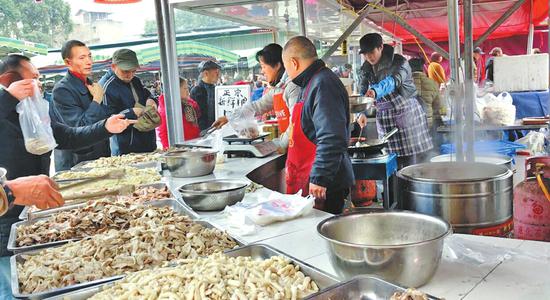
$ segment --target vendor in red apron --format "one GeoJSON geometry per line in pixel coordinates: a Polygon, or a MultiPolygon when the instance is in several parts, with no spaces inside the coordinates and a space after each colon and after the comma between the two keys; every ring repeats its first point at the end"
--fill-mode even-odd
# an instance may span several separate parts
{"type": "MultiPolygon", "coordinates": [[[[361,68],[362,78],[360,94],[376,99],[376,119],[378,134],[381,136],[396,127],[400,130],[388,140],[388,149],[398,155],[398,163],[400,168],[423,161],[427,153],[433,146],[427,122],[426,114],[417,98],[417,93],[412,76],[412,72],[408,62],[403,56],[395,53],[392,46],[383,44],[381,34],[371,33],[360,38],[360,53],[365,61],[361,68]]],[[[361,114],[357,121],[362,128],[367,124],[366,114],[361,114]]]]}
{"type": "MultiPolygon", "coordinates": [[[[240,109],[247,109],[252,111],[258,116],[274,110],[277,117],[278,124],[281,135],[278,140],[273,141],[278,144],[279,152],[285,152],[288,145],[288,135],[287,130],[290,120],[290,112],[300,94],[301,90],[298,86],[291,82],[285,72],[282,60],[282,46],[273,43],[266,46],[256,54],[256,58],[260,65],[262,73],[270,84],[269,88],[259,100],[254,102],[249,102],[240,109]]],[[[228,123],[227,116],[222,116],[212,125],[219,128],[228,123]]]]}
{"type": "Polygon", "coordinates": [[[300,100],[295,104],[291,114],[290,135],[286,168],[287,193],[295,193],[302,189],[302,195],[310,194],[316,198],[314,207],[331,213],[338,214],[342,212],[344,202],[354,181],[352,166],[348,153],[349,133],[349,99],[345,88],[339,79],[331,70],[327,68],[322,60],[318,59],[315,47],[311,41],[305,37],[299,36],[289,40],[283,49],[283,60],[287,73],[294,83],[302,88],[302,94],[300,100]]]}

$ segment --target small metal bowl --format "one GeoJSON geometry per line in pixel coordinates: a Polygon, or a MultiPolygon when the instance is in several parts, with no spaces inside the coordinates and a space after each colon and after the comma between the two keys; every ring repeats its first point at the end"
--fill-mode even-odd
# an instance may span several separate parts
{"type": "Polygon", "coordinates": [[[319,223],[317,228],[318,232],[329,244],[331,263],[341,279],[349,279],[357,275],[367,274],[376,276],[397,284],[409,287],[419,287],[428,282],[435,273],[440,261],[445,237],[452,232],[450,224],[442,219],[417,213],[405,211],[386,211],[384,212],[359,212],[331,217],[319,223]]]}
{"type": "Polygon", "coordinates": [[[213,180],[188,184],[183,186],[178,189],[185,203],[195,210],[200,211],[218,211],[222,210],[227,206],[233,205],[240,201],[244,198],[246,187],[250,184],[248,182],[240,180],[222,179],[213,180]]]}
{"type": "Polygon", "coordinates": [[[182,150],[177,150],[168,152],[161,156],[161,166],[163,170],[168,170],[172,177],[183,178],[204,176],[212,173],[215,167],[217,151],[204,149],[194,150],[189,150],[186,149],[182,150]]]}

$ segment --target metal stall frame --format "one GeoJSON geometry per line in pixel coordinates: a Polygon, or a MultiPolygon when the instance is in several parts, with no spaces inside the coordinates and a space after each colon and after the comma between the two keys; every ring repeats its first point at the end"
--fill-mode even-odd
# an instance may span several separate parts
{"type": "Polygon", "coordinates": [[[169,5],[168,0],[155,0],[156,19],[157,25],[162,79],[164,94],[169,144],[170,146],[183,143],[184,139],[184,134],[182,114],[179,85],[179,73],[177,61],[176,44],[176,37],[174,29],[173,11],[173,7],[169,5]]]}

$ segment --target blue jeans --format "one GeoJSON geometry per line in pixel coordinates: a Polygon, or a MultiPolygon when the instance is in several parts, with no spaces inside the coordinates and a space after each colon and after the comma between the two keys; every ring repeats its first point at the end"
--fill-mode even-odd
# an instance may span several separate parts
{"type": "Polygon", "coordinates": [[[10,274],[10,258],[11,257],[8,256],[4,257],[0,257],[0,299],[15,299],[12,295],[11,289],[10,274]]]}

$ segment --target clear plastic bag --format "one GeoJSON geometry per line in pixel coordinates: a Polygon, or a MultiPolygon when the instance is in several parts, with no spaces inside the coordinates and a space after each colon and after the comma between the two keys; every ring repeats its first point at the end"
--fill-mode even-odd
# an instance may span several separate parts
{"type": "Polygon", "coordinates": [[[16,109],[19,115],[19,119],[24,139],[26,150],[30,153],[37,155],[41,155],[53,150],[57,145],[53,135],[49,113],[49,103],[41,97],[40,91],[36,83],[34,86],[34,95],[24,99],[17,104],[16,109]]]}
{"type": "Polygon", "coordinates": [[[516,143],[526,145],[531,154],[536,155],[541,155],[545,154],[545,131],[544,127],[541,131],[531,131],[524,137],[517,140],[516,143]]]}
{"type": "Polygon", "coordinates": [[[483,110],[483,117],[484,123],[495,125],[514,125],[515,122],[516,108],[513,104],[513,100],[510,94],[506,93],[500,93],[497,97],[493,97],[489,100],[486,99],[487,101],[486,105],[483,110]]]}
{"type": "Polygon", "coordinates": [[[314,203],[314,198],[310,197],[301,197],[301,191],[293,195],[283,194],[276,192],[271,192],[267,200],[254,203],[238,203],[232,206],[225,208],[224,212],[233,223],[238,223],[240,227],[252,224],[263,226],[273,223],[297,218],[301,216],[306,215],[313,209],[314,203]]]}
{"type": "Polygon", "coordinates": [[[228,120],[230,125],[235,131],[238,137],[243,138],[248,138],[250,139],[258,137],[260,133],[258,123],[255,117],[254,111],[246,107],[243,108],[235,111],[228,116],[228,120]]]}

